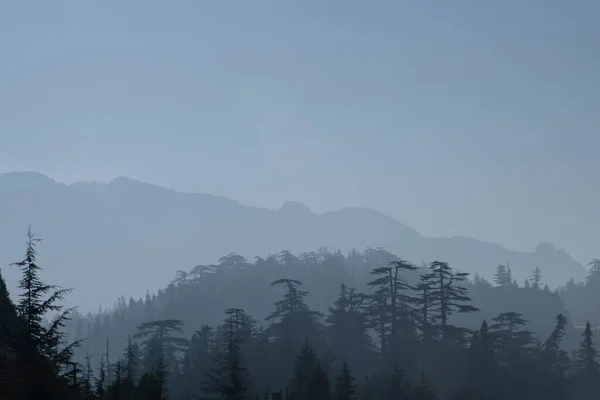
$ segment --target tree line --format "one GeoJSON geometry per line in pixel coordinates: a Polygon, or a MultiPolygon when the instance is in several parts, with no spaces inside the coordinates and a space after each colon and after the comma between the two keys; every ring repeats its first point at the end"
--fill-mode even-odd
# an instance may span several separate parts
{"type": "MultiPolygon", "coordinates": [[[[41,282],[35,246],[38,240],[29,230],[24,260],[13,265],[22,271],[18,301],[13,304],[4,282],[0,281],[1,344],[0,361],[0,398],[13,399],[271,399],[408,399],[577,399],[591,396],[600,389],[599,367],[591,324],[587,324],[577,349],[570,354],[564,348],[563,340],[570,323],[562,312],[555,316],[554,327],[546,337],[541,338],[528,329],[528,322],[522,313],[506,310],[474,328],[462,326],[455,317],[480,312],[472,302],[467,273],[461,272],[440,261],[418,266],[398,258],[380,257],[376,268],[370,268],[364,285],[356,287],[339,282],[336,299],[322,312],[309,307],[309,294],[300,280],[288,277],[274,280],[269,284],[280,296],[260,323],[242,305],[227,308],[222,322],[213,325],[196,322],[199,327],[189,332],[182,318],[161,318],[152,301],[143,303],[144,322],[136,323],[135,331],[123,338],[123,349],[115,355],[114,344],[105,336],[106,351],[91,353],[84,337],[69,341],[66,325],[74,310],[61,308],[60,302],[69,291],[41,282]],[[74,352],[86,354],[81,361],[75,361],[74,352]],[[50,321],[44,320],[50,312],[58,316],[50,321]]],[[[199,283],[220,274],[228,281],[238,278],[241,270],[253,268],[242,257],[229,255],[221,269],[206,266],[180,273],[163,296],[198,300],[199,283]]],[[[313,256],[322,280],[332,271],[321,268],[326,264],[335,270],[340,254],[325,252],[306,256],[308,263],[313,256]]],[[[500,266],[496,275],[498,286],[513,286],[509,266],[500,266]]],[[[534,273],[531,287],[521,289],[543,293],[540,270],[534,273]]],[[[297,262],[297,258],[284,252],[278,259],[284,265],[297,262]]],[[[173,298],[167,314],[177,314],[177,301],[173,298]]],[[[127,314],[121,314],[117,323],[127,323],[127,314]]],[[[95,330],[88,319],[88,339],[95,330]]],[[[214,303],[201,306],[219,309],[223,305],[214,303]]],[[[483,278],[475,277],[479,285],[488,285],[483,278]]],[[[186,312],[201,308],[196,302],[186,312]]],[[[86,320],[75,316],[80,326],[86,320]]],[[[268,258],[257,263],[274,262],[268,258]]],[[[281,275],[291,271],[281,268],[281,275]]]]}

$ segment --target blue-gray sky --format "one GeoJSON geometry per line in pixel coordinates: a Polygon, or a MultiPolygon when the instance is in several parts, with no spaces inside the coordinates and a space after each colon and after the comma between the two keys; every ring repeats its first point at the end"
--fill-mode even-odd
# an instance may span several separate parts
{"type": "Polygon", "coordinates": [[[499,243],[513,249],[530,251],[540,242],[549,241],[583,262],[600,255],[598,234],[600,194],[600,136],[600,2],[551,0],[375,1],[203,1],[194,0],[64,1],[15,1],[3,3],[0,12],[0,171],[36,170],[61,181],[108,180],[116,176],[127,176],[181,190],[222,195],[246,204],[278,208],[285,199],[303,202],[316,212],[355,205],[374,207],[429,236],[463,235],[499,243]]]}

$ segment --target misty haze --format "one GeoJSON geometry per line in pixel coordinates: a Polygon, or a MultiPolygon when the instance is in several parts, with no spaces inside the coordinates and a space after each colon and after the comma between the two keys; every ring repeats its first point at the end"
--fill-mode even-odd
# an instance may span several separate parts
{"type": "Polygon", "coordinates": [[[600,137],[596,132],[600,123],[600,3],[583,0],[568,5],[557,0],[450,5],[443,2],[362,1],[298,2],[267,1],[235,2],[130,0],[125,2],[11,2],[0,9],[0,307],[0,400],[42,399],[171,400],[214,399],[241,400],[588,400],[600,395],[600,266],[597,228],[600,224],[600,137]]]}

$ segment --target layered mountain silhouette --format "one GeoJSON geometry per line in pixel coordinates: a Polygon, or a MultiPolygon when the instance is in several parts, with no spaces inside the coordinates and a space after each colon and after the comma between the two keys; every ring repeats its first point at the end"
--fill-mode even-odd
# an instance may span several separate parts
{"type": "Polygon", "coordinates": [[[75,289],[68,302],[80,305],[83,311],[95,310],[100,303],[110,307],[120,295],[138,297],[162,287],[173,278],[177,270],[188,270],[197,264],[216,263],[221,256],[234,252],[253,260],[253,256],[264,256],[286,250],[297,254],[325,247],[347,251],[352,248],[381,247],[415,263],[442,260],[463,271],[491,278],[497,265],[509,263],[515,278],[521,285],[537,265],[542,269],[544,282],[553,287],[563,284],[572,277],[580,281],[585,275],[585,268],[562,250],[558,250],[549,244],[540,244],[532,253],[511,251],[499,245],[462,237],[440,238],[425,238],[414,230],[375,210],[366,208],[349,208],[321,214],[312,213],[306,205],[287,201],[278,211],[245,206],[228,199],[211,195],[183,193],[125,178],[117,178],[109,183],[88,182],[65,185],[38,173],[20,172],[0,175],[0,265],[10,287],[14,288],[18,278],[16,268],[7,265],[22,258],[27,227],[31,223],[36,234],[44,240],[38,247],[40,254],[39,262],[48,282],[75,289]]]}

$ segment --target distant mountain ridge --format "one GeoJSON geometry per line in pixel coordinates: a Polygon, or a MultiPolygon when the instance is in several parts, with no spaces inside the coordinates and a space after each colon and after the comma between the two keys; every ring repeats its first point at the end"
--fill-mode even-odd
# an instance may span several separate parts
{"type": "Polygon", "coordinates": [[[499,245],[458,236],[447,238],[426,238],[414,230],[375,210],[367,208],[348,208],[321,214],[313,214],[307,206],[294,202],[285,202],[279,211],[247,206],[226,198],[204,194],[183,193],[126,178],[117,178],[108,183],[82,182],[65,185],[39,173],[21,172],[0,174],[0,266],[11,287],[16,284],[16,271],[6,265],[21,258],[23,251],[23,235],[30,222],[37,235],[46,241],[39,246],[40,262],[50,283],[75,288],[71,301],[86,311],[96,308],[100,302],[110,306],[119,295],[140,297],[148,289],[152,291],[164,286],[178,270],[189,270],[192,266],[203,263],[215,263],[219,257],[234,252],[250,259],[286,250],[296,254],[324,247],[346,251],[352,248],[381,247],[413,262],[445,260],[458,269],[491,278],[497,264],[509,262],[515,278],[521,285],[537,265],[542,269],[544,281],[552,287],[564,284],[571,277],[580,280],[585,276],[586,269],[565,252],[547,244],[541,244],[531,253],[511,251],[499,245]]]}

